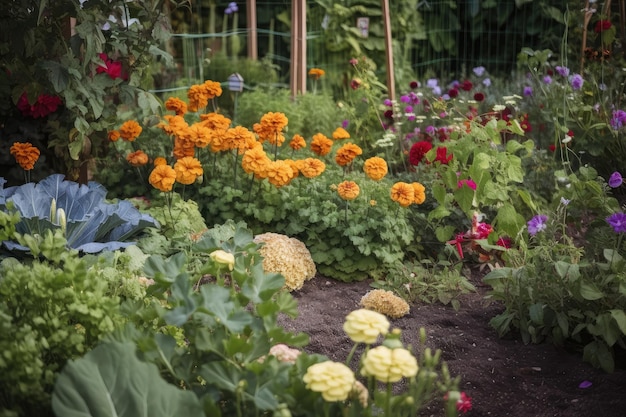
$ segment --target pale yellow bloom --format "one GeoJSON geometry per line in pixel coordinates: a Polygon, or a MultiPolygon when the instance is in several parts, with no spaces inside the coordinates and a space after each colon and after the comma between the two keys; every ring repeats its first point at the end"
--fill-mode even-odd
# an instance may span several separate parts
{"type": "Polygon", "coordinates": [[[344,330],[351,340],[357,343],[361,343],[374,344],[380,335],[386,335],[389,329],[390,324],[388,320],[384,315],[377,312],[365,309],[359,309],[353,311],[347,315],[343,327],[344,330]]]}
{"type": "Polygon", "coordinates": [[[356,380],[352,371],[345,364],[329,361],[315,364],[308,368],[306,373],[303,378],[307,389],[321,393],[325,401],[331,402],[342,401],[346,400],[353,389],[354,384],[356,380]]]}
{"type": "Polygon", "coordinates": [[[233,254],[222,250],[217,250],[212,252],[209,256],[213,261],[220,264],[227,265],[230,271],[234,270],[235,259],[233,254]]]}
{"type": "Polygon", "coordinates": [[[386,346],[382,345],[368,351],[363,358],[361,373],[365,376],[374,376],[379,382],[390,383],[396,382],[405,377],[413,377],[417,375],[418,367],[416,358],[407,350],[403,348],[390,349],[386,346]]]}

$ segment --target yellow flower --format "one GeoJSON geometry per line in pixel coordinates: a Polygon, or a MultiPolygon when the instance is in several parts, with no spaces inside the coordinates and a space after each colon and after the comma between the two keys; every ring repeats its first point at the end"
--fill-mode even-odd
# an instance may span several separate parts
{"type": "Polygon", "coordinates": [[[395,295],[393,292],[380,289],[375,289],[367,293],[361,298],[360,305],[367,309],[372,310],[390,317],[395,318],[402,317],[409,313],[410,309],[408,303],[401,298],[395,295]]]}
{"type": "Polygon", "coordinates": [[[313,178],[318,176],[324,172],[326,166],[324,162],[318,159],[314,158],[306,158],[306,159],[299,161],[299,170],[305,178],[313,178]]]}
{"type": "Polygon", "coordinates": [[[347,130],[342,127],[337,127],[339,128],[336,128],[332,135],[335,140],[349,139],[350,135],[347,131],[347,130]]]}
{"type": "Polygon", "coordinates": [[[321,77],[325,75],[325,71],[323,69],[317,68],[311,68],[308,73],[308,74],[312,79],[317,80],[321,78],[321,77]]]}
{"type": "Polygon", "coordinates": [[[193,157],[184,157],[177,160],[174,166],[174,170],[176,171],[176,181],[182,184],[188,185],[194,183],[198,177],[203,174],[203,169],[199,160],[193,157]]]}
{"type": "Polygon", "coordinates": [[[295,134],[292,138],[289,144],[289,145],[292,149],[296,151],[305,147],[306,147],[306,143],[304,139],[301,135],[295,134]]]}
{"type": "Polygon", "coordinates": [[[166,192],[171,191],[174,184],[176,180],[176,172],[171,166],[167,165],[159,165],[154,168],[149,177],[149,183],[154,187],[161,191],[166,192]]]}
{"type": "Polygon", "coordinates": [[[14,156],[17,163],[19,164],[21,168],[27,171],[33,169],[35,164],[39,158],[40,152],[38,148],[34,147],[31,143],[27,142],[23,143],[19,142],[15,142],[10,148],[10,154],[14,156]]]}
{"type": "Polygon", "coordinates": [[[351,143],[347,143],[337,150],[335,158],[336,163],[341,166],[345,166],[351,163],[357,156],[362,154],[362,149],[357,145],[351,143]]]}
{"type": "Polygon", "coordinates": [[[219,264],[226,265],[231,272],[234,269],[235,259],[233,254],[222,250],[215,250],[209,255],[210,259],[219,264]]]}
{"type": "Polygon", "coordinates": [[[134,167],[139,167],[147,164],[149,159],[148,155],[146,154],[141,150],[138,150],[129,154],[128,154],[126,158],[130,165],[134,167]]]}
{"type": "Polygon", "coordinates": [[[337,185],[337,191],[340,197],[345,200],[354,200],[359,195],[360,189],[356,183],[352,181],[344,181],[337,185]]]}
{"type": "Polygon", "coordinates": [[[366,175],[373,180],[377,181],[383,178],[388,172],[388,167],[386,162],[383,158],[377,157],[371,157],[365,161],[363,168],[366,175]]]}
{"type": "Polygon", "coordinates": [[[384,315],[367,309],[359,309],[353,311],[347,315],[343,327],[344,330],[351,340],[357,343],[361,343],[374,344],[380,335],[386,335],[389,330],[390,323],[384,315]]]}
{"type": "Polygon", "coordinates": [[[311,146],[311,150],[316,154],[320,156],[326,156],[330,151],[333,143],[331,139],[327,138],[324,134],[319,133],[314,135],[312,139],[311,146]]]}
{"type": "Polygon", "coordinates": [[[135,141],[137,137],[142,133],[142,129],[138,122],[130,120],[125,122],[120,126],[119,131],[120,137],[124,140],[130,141],[131,142],[135,141]]]}
{"type": "Polygon", "coordinates": [[[414,202],[414,189],[412,185],[404,182],[397,182],[392,186],[390,195],[392,200],[397,202],[403,207],[407,207],[414,202]]]}
{"type": "Polygon", "coordinates": [[[370,199],[369,205],[373,207],[377,205],[377,201],[373,199],[371,201],[370,199]]]}
{"type": "Polygon", "coordinates": [[[382,345],[368,351],[362,359],[362,366],[361,373],[365,376],[374,376],[379,382],[390,383],[396,382],[405,377],[413,377],[417,375],[418,367],[416,358],[407,350],[403,348],[390,349],[386,346],[382,345]]]}
{"type": "Polygon", "coordinates": [[[167,99],[165,103],[165,107],[167,110],[174,111],[176,115],[184,115],[187,111],[187,104],[182,100],[176,97],[171,97],[167,99]]]}
{"type": "Polygon", "coordinates": [[[330,402],[343,401],[347,399],[353,388],[356,379],[352,371],[345,365],[341,363],[330,361],[320,362],[309,367],[303,378],[307,389],[321,393],[324,400],[330,402]]]}
{"type": "Polygon", "coordinates": [[[411,184],[414,190],[414,201],[412,201],[416,204],[422,204],[425,200],[426,199],[425,192],[425,188],[422,184],[417,182],[414,182],[411,184]]]}

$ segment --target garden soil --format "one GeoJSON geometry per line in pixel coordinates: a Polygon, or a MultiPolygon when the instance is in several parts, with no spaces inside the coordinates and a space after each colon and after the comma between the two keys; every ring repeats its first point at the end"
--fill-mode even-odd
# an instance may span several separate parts
{"type": "MultiPolygon", "coordinates": [[[[489,288],[480,282],[480,274],[472,273],[472,280],[477,289],[476,293],[462,296],[459,311],[441,304],[416,304],[411,306],[410,313],[402,318],[390,320],[393,328],[401,328],[404,343],[418,346],[419,329],[425,327],[428,337],[427,346],[442,350],[442,357],[447,363],[452,375],[461,377],[461,390],[472,398],[472,410],[463,415],[470,417],[488,416],[499,417],[626,417],[626,360],[624,352],[619,352],[615,373],[606,373],[583,362],[581,352],[567,351],[549,344],[525,345],[517,335],[500,338],[489,324],[489,320],[503,310],[502,304],[487,303],[484,297],[489,288]],[[592,383],[586,389],[579,386],[585,381],[592,383]]],[[[335,361],[344,362],[353,345],[342,329],[346,314],[358,308],[361,297],[371,290],[370,281],[347,283],[317,276],[305,283],[303,289],[292,293],[298,302],[299,316],[295,319],[281,318],[280,322],[287,330],[308,333],[311,343],[304,349],[310,353],[323,354],[335,361]]],[[[443,417],[441,403],[431,403],[419,416],[443,417]]]]}

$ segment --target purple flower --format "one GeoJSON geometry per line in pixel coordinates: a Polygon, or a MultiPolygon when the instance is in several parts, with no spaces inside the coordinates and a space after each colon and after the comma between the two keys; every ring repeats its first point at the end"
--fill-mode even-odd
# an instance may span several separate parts
{"type": "Polygon", "coordinates": [[[570,72],[569,68],[561,66],[556,66],[556,72],[563,77],[568,77],[570,72]]]}
{"type": "Polygon", "coordinates": [[[476,76],[480,77],[484,75],[485,71],[485,67],[481,66],[479,66],[474,68],[473,67],[473,71],[476,76]]]}
{"type": "Polygon", "coordinates": [[[224,13],[228,15],[232,14],[233,13],[238,12],[238,7],[236,3],[237,2],[230,2],[227,7],[224,13]]]}
{"type": "Polygon", "coordinates": [[[610,216],[606,218],[607,223],[612,227],[615,233],[626,233],[626,214],[619,212],[620,213],[615,213],[610,216]]]}
{"type": "Polygon", "coordinates": [[[435,132],[435,127],[431,125],[430,125],[425,128],[425,133],[429,135],[433,135],[435,132]]]}
{"type": "Polygon", "coordinates": [[[579,74],[575,74],[571,77],[570,81],[571,85],[574,90],[579,90],[581,89],[584,82],[583,77],[579,74]]]}
{"type": "Polygon", "coordinates": [[[523,90],[523,95],[526,96],[531,96],[533,95],[533,91],[532,87],[528,86],[525,86],[523,90]]]}
{"type": "Polygon", "coordinates": [[[485,78],[482,82],[484,86],[489,87],[491,85],[491,81],[490,78],[485,78]]]}
{"type": "Polygon", "coordinates": [[[622,110],[616,110],[614,111],[613,112],[613,116],[610,122],[611,127],[615,130],[618,130],[623,127],[626,123],[626,113],[622,110]]]}
{"type": "Polygon", "coordinates": [[[349,123],[349,120],[345,119],[342,122],[342,126],[344,129],[348,127],[349,123]]]}
{"type": "Polygon", "coordinates": [[[404,110],[406,114],[407,113],[412,113],[414,110],[413,106],[409,106],[411,105],[407,106],[406,106],[404,110]]]}
{"type": "Polygon", "coordinates": [[[582,381],[579,385],[579,388],[584,389],[588,388],[592,386],[592,382],[585,380],[586,381],[582,381]]]}
{"type": "Polygon", "coordinates": [[[612,173],[608,181],[608,183],[611,188],[616,188],[622,185],[623,181],[622,175],[618,172],[617,171],[612,173]]]}
{"type": "Polygon", "coordinates": [[[429,79],[428,79],[426,84],[428,88],[429,88],[433,89],[438,86],[438,80],[433,78],[429,79]]]}
{"type": "Polygon", "coordinates": [[[545,215],[535,215],[532,219],[527,222],[528,231],[531,236],[535,236],[539,232],[544,231],[547,227],[547,223],[548,217],[545,215]]]}
{"type": "Polygon", "coordinates": [[[384,105],[388,107],[391,107],[392,105],[392,101],[389,99],[385,99],[383,102],[384,105]]]}
{"type": "Polygon", "coordinates": [[[411,100],[409,96],[407,95],[402,95],[400,99],[401,102],[406,103],[410,103],[411,100]]]}
{"type": "Polygon", "coordinates": [[[544,75],[543,82],[546,84],[551,84],[552,82],[552,77],[548,75],[546,75],[545,77],[544,75]]]}
{"type": "Polygon", "coordinates": [[[410,100],[410,104],[414,105],[418,105],[420,103],[420,99],[418,95],[417,94],[413,92],[409,92],[408,95],[408,96],[410,100]]]}

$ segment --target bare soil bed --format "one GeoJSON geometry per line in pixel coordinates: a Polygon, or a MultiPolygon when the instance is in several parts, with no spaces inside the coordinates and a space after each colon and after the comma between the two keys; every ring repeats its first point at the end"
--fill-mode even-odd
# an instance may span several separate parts
{"type": "MultiPolygon", "coordinates": [[[[464,415],[470,417],[486,416],[537,417],[626,417],[626,368],[623,351],[619,355],[615,372],[608,374],[583,362],[581,352],[566,351],[550,344],[526,345],[515,335],[501,339],[489,325],[489,320],[504,309],[497,303],[488,304],[483,297],[488,289],[475,277],[477,292],[462,297],[460,311],[438,304],[413,305],[409,315],[391,321],[393,327],[402,329],[404,342],[417,347],[419,330],[423,326],[428,333],[428,347],[442,349],[442,357],[448,364],[451,374],[461,376],[461,389],[472,398],[473,409],[464,415]],[[592,383],[587,389],[578,387],[584,380],[592,383]]],[[[305,283],[301,290],[293,293],[299,304],[299,316],[295,319],[281,319],[281,324],[288,330],[305,332],[310,335],[310,343],[305,350],[310,353],[324,354],[333,360],[344,362],[353,344],[342,329],[345,316],[351,311],[358,308],[361,297],[371,289],[369,281],[345,283],[319,276],[305,283]]],[[[443,415],[440,404],[433,404],[420,415],[438,417],[443,415]]]]}

